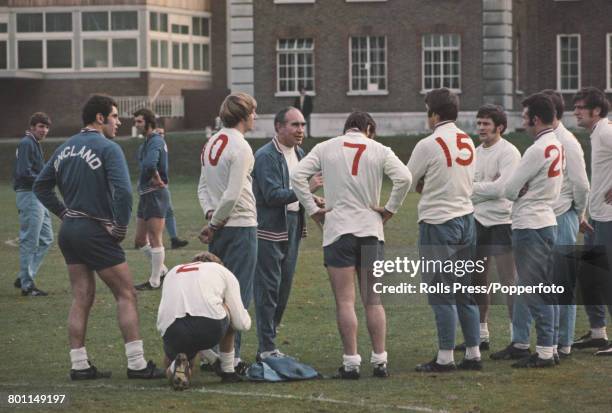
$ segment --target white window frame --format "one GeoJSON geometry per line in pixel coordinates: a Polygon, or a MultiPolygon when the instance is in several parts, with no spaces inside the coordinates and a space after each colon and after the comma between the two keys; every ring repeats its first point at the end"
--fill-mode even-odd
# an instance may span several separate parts
{"type": "Polygon", "coordinates": [[[316,2],[316,0],[274,0],[274,4],[311,4],[316,2]]]}
{"type": "Polygon", "coordinates": [[[348,96],[377,95],[388,95],[389,86],[388,81],[388,57],[387,36],[383,35],[362,35],[364,36],[357,35],[355,36],[350,36],[348,49],[349,59],[349,65],[348,69],[349,75],[349,90],[347,94],[348,96]],[[371,64],[370,59],[371,44],[370,43],[372,38],[384,38],[384,57],[385,71],[384,76],[386,89],[368,90],[361,90],[359,89],[355,90],[352,88],[353,84],[352,65],[353,66],[352,54],[353,48],[353,39],[364,37],[367,39],[366,54],[368,67],[366,67],[368,84],[370,84],[371,71],[369,65],[371,64]]]}
{"type": "MultiPolygon", "coordinates": [[[[6,53],[5,60],[6,58],[7,67],[3,69],[4,68],[0,68],[0,72],[1,71],[9,70],[9,52],[10,44],[8,36],[8,29],[6,33],[0,33],[0,42],[6,42],[6,53]]],[[[8,14],[0,14],[0,23],[6,23],[8,27],[8,14]]]]}
{"type": "Polygon", "coordinates": [[[568,34],[557,34],[556,60],[557,82],[557,90],[563,93],[576,93],[581,87],[581,38],[580,34],[574,33],[570,33],[568,34]],[[561,74],[561,38],[565,37],[573,37],[578,39],[577,51],[578,51],[577,61],[578,71],[578,81],[577,88],[567,89],[562,89],[561,74]]]}
{"type": "Polygon", "coordinates": [[[312,55],[312,74],[313,90],[306,90],[308,95],[315,96],[316,84],[316,72],[315,49],[315,39],[308,37],[296,37],[290,38],[277,39],[276,44],[276,81],[277,85],[275,97],[294,97],[299,96],[299,91],[298,89],[299,81],[297,77],[297,57],[295,60],[296,68],[294,78],[296,86],[296,91],[280,91],[280,85],[281,81],[280,74],[280,54],[284,53],[288,54],[292,53],[296,55],[299,53],[305,53],[310,52],[312,55]],[[310,49],[302,48],[304,49],[297,49],[292,50],[286,49],[280,49],[280,40],[298,40],[300,39],[309,39],[312,41],[312,45],[310,49]]]}
{"type": "MultiPolygon", "coordinates": [[[[425,51],[435,51],[439,50],[443,54],[444,51],[458,51],[458,86],[458,88],[448,88],[455,93],[461,93],[462,77],[462,55],[461,51],[462,41],[461,35],[457,33],[425,33],[421,35],[421,47],[422,51],[421,56],[421,77],[422,83],[421,94],[425,94],[434,89],[425,87],[425,51]],[[457,46],[443,47],[445,46],[433,47],[425,47],[425,36],[448,36],[453,35],[457,36],[459,41],[457,46]]],[[[443,65],[445,61],[441,60],[439,64],[443,65]]],[[[443,73],[441,73],[440,78],[444,79],[443,73]]]]}
{"type": "Polygon", "coordinates": [[[606,93],[612,93],[612,37],[612,33],[606,33],[606,62],[607,84],[606,93]]]}

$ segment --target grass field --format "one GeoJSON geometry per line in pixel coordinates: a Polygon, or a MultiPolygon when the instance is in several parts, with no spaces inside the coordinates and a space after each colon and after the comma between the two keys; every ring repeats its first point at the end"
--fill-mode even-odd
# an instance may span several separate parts
{"type": "MultiPolygon", "coordinates": [[[[196,374],[191,390],[180,393],[172,391],[165,381],[133,381],[126,378],[124,349],[116,321],[114,300],[106,286],[99,282],[96,301],[90,318],[87,346],[89,355],[98,367],[114,371],[112,380],[72,383],[68,377],[69,363],[66,320],[70,302],[69,284],[61,253],[55,243],[40,270],[37,285],[51,294],[45,298],[21,297],[12,284],[18,269],[18,250],[1,242],[0,247],[0,348],[3,358],[0,364],[0,410],[10,410],[6,403],[7,394],[66,394],[68,401],[59,411],[206,412],[394,411],[507,412],[609,412],[612,407],[612,359],[595,359],[588,351],[577,352],[558,368],[534,371],[512,369],[509,362],[492,362],[484,352],[484,371],[441,375],[424,375],[414,372],[415,364],[430,360],[435,353],[436,341],[432,312],[428,306],[395,304],[387,307],[388,325],[388,348],[391,376],[388,380],[373,379],[368,363],[370,350],[363,313],[359,311],[360,328],[359,347],[363,360],[362,379],[356,382],[328,380],[275,384],[242,383],[224,386],[211,374],[196,374]]],[[[326,376],[331,376],[340,364],[342,351],[334,317],[334,304],[326,274],[322,265],[321,233],[310,223],[309,236],[302,245],[292,294],[278,339],[279,349],[312,365],[326,376]]],[[[203,247],[195,237],[202,224],[201,212],[196,197],[197,178],[181,178],[172,182],[171,188],[180,235],[191,242],[187,249],[167,250],[166,264],[170,267],[187,261],[203,247]]],[[[163,352],[155,324],[160,291],[139,293],[139,308],[146,355],[161,364],[163,352]]],[[[416,246],[416,196],[410,194],[399,214],[386,226],[387,247],[416,246]]],[[[0,237],[2,241],[16,237],[18,221],[13,192],[8,183],[0,183],[0,207],[4,214],[0,222],[0,237]]],[[[508,323],[504,306],[497,305],[492,308],[490,326],[493,348],[497,350],[509,342],[508,323]]],[[[136,282],[146,281],[149,265],[140,252],[132,249],[134,225],[123,244],[136,282]]],[[[243,336],[243,357],[252,362],[256,349],[256,335],[253,329],[243,336]]],[[[581,334],[588,328],[584,311],[579,307],[576,332],[581,334]]],[[[31,405],[19,411],[40,411],[42,406],[31,405]]],[[[54,220],[56,232],[59,222],[54,220]]]]}

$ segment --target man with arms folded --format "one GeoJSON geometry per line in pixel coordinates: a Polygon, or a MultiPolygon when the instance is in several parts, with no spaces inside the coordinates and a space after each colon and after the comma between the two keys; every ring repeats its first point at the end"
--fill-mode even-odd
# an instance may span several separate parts
{"type": "MultiPolygon", "coordinates": [[[[472,193],[475,162],[475,149],[471,138],[455,125],[459,108],[459,98],[447,88],[430,90],[425,98],[429,128],[433,130],[432,134],[418,142],[411,155],[408,166],[413,176],[413,188],[422,194],[418,207],[419,235],[419,250],[422,257],[434,260],[474,260],[474,250],[476,242],[475,224],[473,214],[474,208],[470,198],[472,193]]],[[[416,371],[430,373],[454,371],[458,368],[468,370],[482,370],[482,365],[479,344],[479,317],[478,308],[472,295],[463,290],[453,293],[439,290],[428,295],[428,300],[434,312],[436,323],[439,350],[436,359],[416,366],[416,371]],[[457,315],[461,325],[466,345],[466,353],[462,362],[456,367],[454,359],[455,338],[457,315]]],[[[470,286],[471,278],[469,273],[459,278],[452,273],[435,272],[423,273],[423,279],[432,286],[451,285],[458,283],[470,286]]]]}
{"type": "MultiPolygon", "coordinates": [[[[251,148],[243,134],[253,129],[256,116],[256,102],[250,95],[243,93],[237,93],[227,96],[221,106],[219,115],[225,127],[211,137],[201,153],[201,173],[198,192],[201,207],[208,222],[201,231],[200,240],[209,244],[209,251],[219,257],[239,281],[243,307],[248,308],[252,295],[253,278],[257,260],[257,222],[255,198],[253,194],[251,173],[254,165],[254,156],[251,148]]],[[[238,373],[245,374],[247,366],[240,358],[240,345],[241,335],[237,332],[235,342],[235,363],[238,373]]],[[[217,356],[211,351],[206,353],[206,359],[211,365],[216,362],[217,356]]]]}
{"type": "Polygon", "coordinates": [[[193,262],[174,267],[167,275],[164,282],[157,320],[157,328],[163,338],[166,370],[166,374],[175,390],[183,390],[189,387],[194,356],[201,350],[208,349],[218,344],[220,348],[220,375],[223,382],[236,382],[241,380],[234,370],[234,331],[248,330],[251,325],[251,319],[241,300],[239,284],[233,274],[225,268],[219,258],[207,251],[193,257],[193,262]]]}
{"type": "MultiPolygon", "coordinates": [[[[590,331],[574,342],[573,347],[578,349],[587,348],[600,348],[595,354],[601,356],[612,356],[612,343],[608,342],[606,330],[606,304],[612,317],[612,291],[610,291],[612,261],[611,257],[612,251],[612,125],[607,118],[610,105],[604,93],[593,87],[584,87],[574,97],[574,112],[578,125],[590,131],[591,147],[591,191],[589,197],[589,214],[591,219],[592,227],[584,219],[580,224],[581,231],[585,233],[585,244],[595,251],[600,250],[600,259],[598,264],[605,273],[598,272],[603,277],[587,284],[581,279],[586,311],[589,319],[590,331]]],[[[597,278],[591,273],[586,275],[590,278],[597,278]]]]}
{"type": "MultiPolygon", "coordinates": [[[[523,286],[551,285],[553,280],[553,257],[552,250],[555,243],[557,221],[552,207],[559,195],[562,183],[563,148],[557,139],[552,128],[555,112],[553,103],[547,95],[539,93],[530,96],[523,101],[523,128],[534,138],[534,142],[526,151],[518,167],[507,182],[505,192],[506,197],[514,202],[512,213],[513,248],[518,276],[518,285],[523,286]]],[[[512,343],[505,349],[490,356],[494,359],[520,359],[511,366],[521,368],[530,367],[554,367],[554,305],[557,299],[550,294],[535,292],[518,296],[514,301],[512,343]],[[537,335],[536,353],[529,355],[529,328],[531,317],[535,320],[537,335]]]]}
{"type": "Polygon", "coordinates": [[[33,190],[43,205],[62,220],[58,242],[67,265],[73,297],[68,320],[71,367],[70,376],[72,380],[109,378],[112,373],[100,371],[90,364],[85,346],[85,336],[89,314],[95,298],[95,271],[111,290],[117,302],[118,323],[124,340],[128,364],[127,373],[128,378],[164,378],[164,370],[158,369],[152,361],[147,362],[144,357],[143,342],[140,337],[136,295],[131,274],[120,243],[125,237],[131,213],[132,195],[128,169],[124,154],[119,146],[112,141],[120,124],[116,103],[112,98],[102,95],[93,95],[84,106],[82,113],[84,128],[57,149],[34,183],[33,190]],[[59,199],[54,190],[56,185],[64,201],[59,199]]]}
{"type": "Polygon", "coordinates": [[[343,379],[359,379],[361,358],[357,350],[357,317],[355,311],[355,272],[358,276],[362,302],[365,307],[367,326],[373,348],[370,360],[373,366],[373,376],[383,378],[388,376],[386,344],[386,315],[379,296],[372,289],[374,279],[372,273],[373,262],[383,258],[384,231],[383,226],[397,211],[403,202],[411,183],[410,172],[390,149],[375,141],[376,124],[370,115],[364,112],[353,112],[346,120],[343,135],[316,145],[294,170],[291,181],[298,199],[306,209],[306,213],[323,226],[324,263],[327,268],[336,303],[337,322],[343,345],[343,362],[336,377],[343,379]],[[308,178],[322,171],[327,208],[321,208],[311,193],[308,178]],[[384,174],[391,179],[393,186],[389,199],[385,207],[378,207],[384,174]]]}
{"type": "MultiPolygon", "coordinates": [[[[516,280],[516,272],[512,250],[511,210],[513,203],[504,197],[505,183],[520,161],[521,157],[520,153],[514,145],[501,136],[507,127],[507,117],[502,107],[489,104],[481,107],[477,114],[477,126],[481,144],[476,149],[476,168],[472,199],[474,210],[477,238],[477,259],[484,261],[485,271],[481,274],[473,274],[472,285],[488,286],[489,263],[494,256],[497,270],[501,283],[505,285],[514,285],[516,280]]],[[[489,350],[488,318],[490,299],[489,294],[474,294],[480,310],[480,350],[489,350]]],[[[508,294],[507,303],[509,318],[512,319],[513,298],[508,294]]],[[[466,350],[464,344],[455,349],[466,350]]]]}

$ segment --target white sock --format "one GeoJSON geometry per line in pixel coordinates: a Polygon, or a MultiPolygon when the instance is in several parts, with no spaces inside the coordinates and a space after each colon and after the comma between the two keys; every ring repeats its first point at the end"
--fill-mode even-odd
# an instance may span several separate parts
{"type": "Polygon", "coordinates": [[[234,360],[234,367],[235,367],[242,361],[240,357],[235,357],[234,360]]]}
{"type": "Polygon", "coordinates": [[[599,328],[591,328],[591,338],[594,339],[608,339],[606,331],[606,326],[599,328]]]}
{"type": "Polygon", "coordinates": [[[70,350],[70,358],[73,370],[81,370],[88,369],[90,366],[85,346],[80,348],[70,350]]]}
{"type": "Polygon", "coordinates": [[[152,256],[151,253],[151,249],[152,249],[150,244],[148,244],[140,248],[140,252],[141,251],[144,253],[145,257],[151,260],[152,256]]]}
{"type": "Polygon", "coordinates": [[[381,353],[376,353],[372,350],[371,355],[370,363],[376,365],[382,364],[386,364],[387,362],[387,352],[385,351],[381,353]]]}
{"type": "Polygon", "coordinates": [[[128,364],[128,368],[132,370],[141,370],[147,367],[147,363],[144,358],[143,341],[141,340],[136,340],[125,344],[125,348],[128,364]]]}
{"type": "Polygon", "coordinates": [[[358,370],[360,366],[361,362],[361,356],[358,354],[353,355],[349,355],[343,354],[343,364],[345,371],[358,370]]]}
{"type": "Polygon", "coordinates": [[[234,368],[234,361],[235,351],[231,351],[226,353],[222,352],[219,353],[219,357],[221,361],[221,370],[226,373],[231,373],[235,371],[234,368]]]}
{"type": "Polygon", "coordinates": [[[566,354],[570,354],[571,352],[571,346],[563,346],[557,350],[560,352],[566,354]]]}
{"type": "Polygon", "coordinates": [[[553,358],[553,347],[541,346],[536,346],[536,351],[540,359],[549,359],[553,358]]]}
{"type": "Polygon", "coordinates": [[[474,346],[472,347],[466,347],[465,359],[472,360],[479,360],[481,359],[481,355],[480,351],[479,346],[474,346]]]}
{"type": "Polygon", "coordinates": [[[480,323],[480,338],[481,342],[488,342],[489,340],[489,334],[488,327],[488,323],[480,323]]]}
{"type": "Polygon", "coordinates": [[[200,351],[200,357],[202,361],[206,361],[209,364],[214,364],[220,356],[215,351],[211,349],[206,349],[208,350],[204,350],[200,351]]]}
{"type": "Polygon", "coordinates": [[[553,356],[554,354],[558,355],[558,345],[553,345],[553,356]]]}
{"type": "Polygon", "coordinates": [[[155,287],[159,287],[160,283],[161,283],[160,279],[162,274],[163,266],[164,268],[165,250],[163,246],[161,247],[151,248],[151,264],[152,270],[151,275],[149,279],[151,286],[155,287]]]}
{"type": "Polygon", "coordinates": [[[438,350],[438,353],[436,362],[441,365],[446,365],[450,364],[454,362],[454,357],[453,350],[438,350]]]}
{"type": "Polygon", "coordinates": [[[175,365],[175,361],[177,360],[173,360],[169,367],[169,370],[172,374],[174,371],[175,365]]]}
{"type": "Polygon", "coordinates": [[[530,345],[529,344],[514,342],[513,345],[514,348],[525,350],[529,349],[530,345]]]}

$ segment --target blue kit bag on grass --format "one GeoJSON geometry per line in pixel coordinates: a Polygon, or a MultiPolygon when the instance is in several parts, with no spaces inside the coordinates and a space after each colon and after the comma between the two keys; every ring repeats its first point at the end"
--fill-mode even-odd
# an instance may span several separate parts
{"type": "Polygon", "coordinates": [[[276,382],[283,381],[289,381],[315,379],[320,377],[319,373],[312,367],[302,363],[291,357],[286,356],[278,357],[271,356],[265,359],[264,361],[255,363],[250,367],[247,373],[248,379],[254,381],[276,382]]]}

